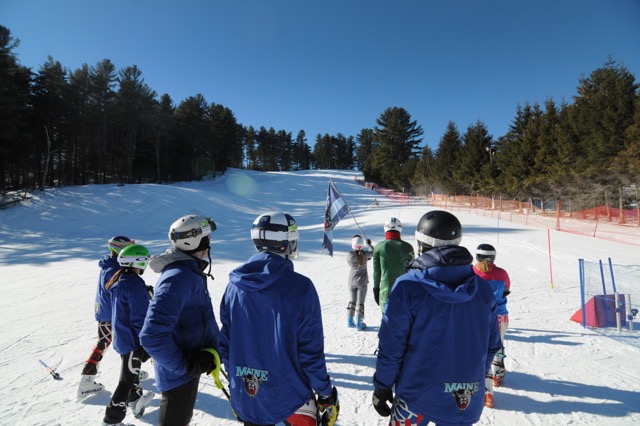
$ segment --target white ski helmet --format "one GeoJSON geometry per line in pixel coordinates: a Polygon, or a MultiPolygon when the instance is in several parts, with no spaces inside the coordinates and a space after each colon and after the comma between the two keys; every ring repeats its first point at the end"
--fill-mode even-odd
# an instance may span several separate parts
{"type": "Polygon", "coordinates": [[[194,215],[187,215],[177,219],[171,226],[168,235],[175,249],[190,254],[209,248],[210,243],[210,239],[209,235],[216,230],[216,224],[211,218],[194,215]]]}
{"type": "Polygon", "coordinates": [[[391,231],[395,231],[402,232],[402,224],[400,220],[394,217],[391,217],[385,222],[384,227],[384,231],[386,232],[391,231]]]}
{"type": "Polygon", "coordinates": [[[365,245],[364,246],[364,242],[361,236],[359,235],[354,235],[352,238],[352,249],[355,250],[363,250],[365,245]]]}
{"type": "Polygon", "coordinates": [[[299,238],[296,221],[290,214],[277,212],[279,213],[269,213],[258,216],[252,224],[251,237],[254,245],[257,251],[265,251],[288,256],[292,258],[297,258],[298,254],[298,242],[299,238]]]}

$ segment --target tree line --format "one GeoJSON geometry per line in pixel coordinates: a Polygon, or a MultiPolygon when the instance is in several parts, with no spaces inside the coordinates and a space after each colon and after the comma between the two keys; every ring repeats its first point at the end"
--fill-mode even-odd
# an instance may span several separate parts
{"type": "Polygon", "coordinates": [[[637,189],[640,183],[640,86],[628,69],[609,58],[602,67],[595,70],[587,77],[580,78],[573,102],[558,103],[550,97],[542,105],[526,103],[517,107],[512,121],[506,134],[497,138],[492,137],[483,121],[476,121],[462,134],[453,121],[449,122],[434,152],[429,146],[420,148],[423,130],[403,108],[389,108],[382,113],[374,129],[364,129],[356,136],[355,164],[363,171],[365,179],[395,190],[424,194],[434,192],[450,194],[491,195],[526,199],[531,197],[559,199],[569,197],[575,202],[574,207],[594,206],[594,198],[619,193],[621,203],[637,202],[637,189]],[[624,193],[622,188],[634,188],[636,192],[624,193]]]}
{"type": "Polygon", "coordinates": [[[595,70],[587,77],[581,78],[572,103],[557,103],[549,97],[543,105],[526,103],[518,107],[513,120],[506,135],[494,139],[481,121],[471,125],[462,136],[453,122],[449,124],[435,153],[425,150],[416,167],[419,171],[413,179],[414,185],[430,189],[437,188],[447,193],[486,194],[502,194],[512,197],[538,197],[555,198],[571,197],[577,201],[583,196],[582,205],[593,205],[594,193],[617,193],[624,187],[637,187],[640,182],[640,98],[635,78],[627,68],[610,59],[600,68],[595,70]]]}
{"type": "Polygon", "coordinates": [[[389,107],[375,121],[375,127],[362,129],[356,136],[317,134],[312,150],[302,129],[294,136],[287,130],[242,125],[228,107],[208,101],[198,93],[175,105],[169,94],[159,95],[143,81],[142,72],[135,64],[118,70],[109,59],[71,71],[50,56],[36,72],[19,64],[14,51],[18,44],[7,27],[0,28],[0,190],[31,189],[51,186],[122,182],[133,183],[197,180],[232,167],[268,171],[304,170],[313,168],[359,169],[367,180],[395,190],[415,193],[500,194],[511,197],[558,197],[595,188],[611,191],[638,183],[640,176],[640,96],[634,75],[611,59],[579,82],[573,101],[558,103],[549,97],[543,105],[526,103],[517,107],[507,134],[494,138],[481,120],[461,132],[453,121],[449,122],[435,150],[423,145],[423,129],[403,107],[389,107]]]}

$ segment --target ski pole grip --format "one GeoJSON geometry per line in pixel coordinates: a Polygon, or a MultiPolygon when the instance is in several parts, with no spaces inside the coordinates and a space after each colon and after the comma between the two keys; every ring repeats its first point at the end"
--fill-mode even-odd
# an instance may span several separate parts
{"type": "Polygon", "coordinates": [[[215,349],[209,348],[204,348],[203,351],[207,351],[213,355],[215,362],[215,367],[210,374],[213,379],[215,384],[218,389],[223,389],[223,385],[220,379],[220,373],[221,365],[220,358],[218,353],[215,349]]]}

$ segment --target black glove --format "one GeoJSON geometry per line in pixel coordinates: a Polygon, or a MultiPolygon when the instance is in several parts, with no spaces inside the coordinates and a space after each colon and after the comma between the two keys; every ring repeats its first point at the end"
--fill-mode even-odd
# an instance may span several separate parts
{"type": "Polygon", "coordinates": [[[376,303],[379,307],[380,304],[379,299],[379,288],[375,288],[375,286],[373,289],[374,299],[376,303]]]}
{"type": "Polygon", "coordinates": [[[370,239],[367,239],[366,241],[367,245],[372,246],[372,243],[370,239]]]}
{"type": "Polygon", "coordinates": [[[503,297],[507,297],[510,293],[510,290],[509,289],[505,289],[503,292],[503,297]]]}
{"type": "Polygon", "coordinates": [[[154,294],[154,287],[150,285],[147,285],[146,288],[149,298],[149,300],[151,300],[154,294]]]}
{"type": "Polygon", "coordinates": [[[387,417],[391,415],[391,409],[387,403],[388,402],[393,403],[393,393],[391,389],[375,387],[372,400],[374,408],[380,416],[387,417]]]}
{"type": "Polygon", "coordinates": [[[150,359],[151,357],[150,355],[144,348],[140,347],[139,350],[139,356],[141,363],[144,363],[150,359]]]}
{"type": "Polygon", "coordinates": [[[336,387],[334,386],[330,395],[324,396],[318,396],[317,403],[318,412],[321,418],[321,422],[322,426],[334,426],[338,417],[339,412],[340,408],[337,391],[336,387]]]}
{"type": "Polygon", "coordinates": [[[208,374],[215,369],[215,358],[213,354],[205,350],[199,350],[187,359],[187,375],[192,376],[196,376],[204,373],[208,374]]]}

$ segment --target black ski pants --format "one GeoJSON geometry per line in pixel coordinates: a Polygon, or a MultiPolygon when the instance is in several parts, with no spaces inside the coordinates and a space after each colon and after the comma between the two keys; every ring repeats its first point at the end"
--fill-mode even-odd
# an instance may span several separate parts
{"type": "Polygon", "coordinates": [[[138,347],[135,351],[121,356],[122,360],[121,372],[119,382],[113,394],[112,398],[105,411],[104,422],[110,424],[116,424],[122,422],[125,417],[129,403],[138,400],[142,395],[142,390],[139,385],[139,372],[142,361],[146,353],[142,347],[138,347]]]}
{"type": "Polygon", "coordinates": [[[158,426],[184,426],[188,425],[192,417],[198,391],[200,375],[190,381],[176,388],[163,392],[160,404],[158,426]]]}

